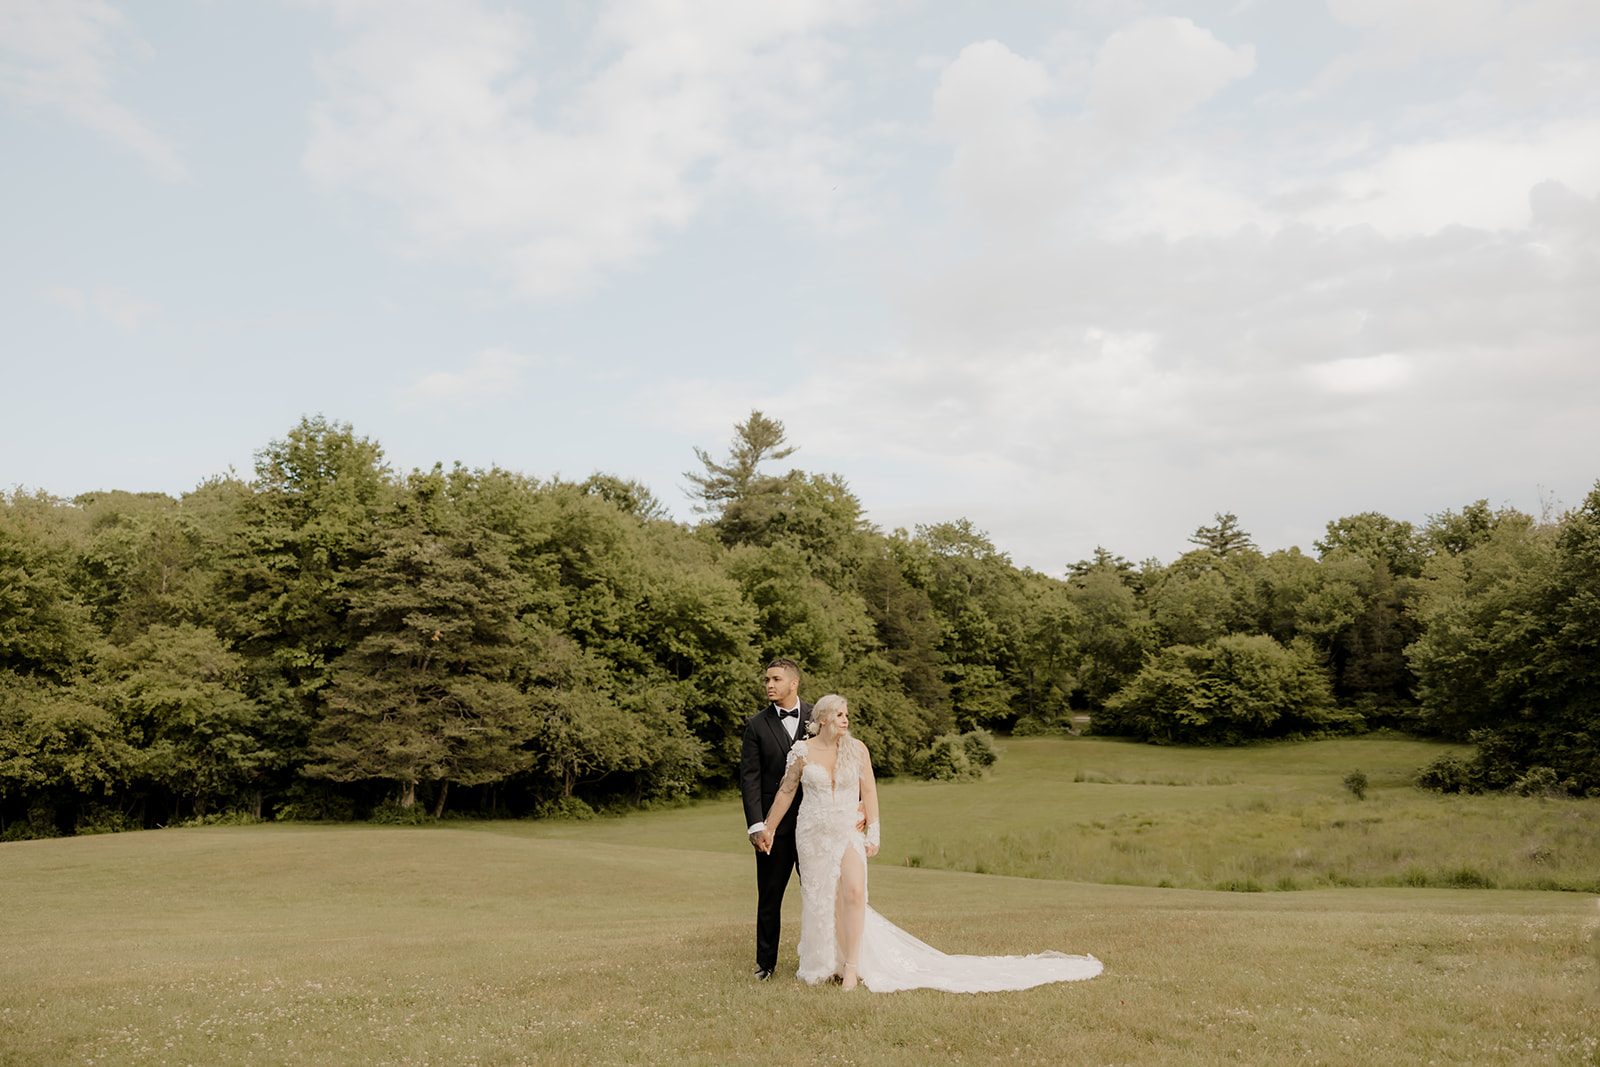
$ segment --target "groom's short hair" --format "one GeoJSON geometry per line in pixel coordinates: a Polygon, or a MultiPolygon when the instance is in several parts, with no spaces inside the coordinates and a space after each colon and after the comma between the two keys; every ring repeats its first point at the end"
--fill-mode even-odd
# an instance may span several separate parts
{"type": "Polygon", "coordinates": [[[767,670],[771,670],[775,668],[781,669],[793,675],[797,681],[801,675],[799,666],[792,660],[786,657],[779,656],[771,660],[767,666],[767,670]]]}

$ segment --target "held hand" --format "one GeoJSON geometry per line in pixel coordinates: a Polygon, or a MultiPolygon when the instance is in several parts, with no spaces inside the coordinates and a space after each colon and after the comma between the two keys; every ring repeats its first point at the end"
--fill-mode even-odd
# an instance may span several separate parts
{"type": "Polygon", "coordinates": [[[762,849],[762,839],[764,835],[764,831],[760,831],[749,834],[749,839],[752,846],[759,851],[766,851],[762,849]]]}
{"type": "Polygon", "coordinates": [[[770,854],[773,841],[773,832],[769,829],[762,832],[757,846],[763,853],[770,854]]]}

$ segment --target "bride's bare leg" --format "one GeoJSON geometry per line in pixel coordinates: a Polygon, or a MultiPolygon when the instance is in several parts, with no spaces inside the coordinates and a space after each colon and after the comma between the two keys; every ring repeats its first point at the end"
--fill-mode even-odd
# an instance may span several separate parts
{"type": "Polygon", "coordinates": [[[866,903],[866,868],[863,860],[854,848],[846,848],[842,857],[836,907],[835,924],[845,964],[842,980],[843,989],[853,989],[859,981],[856,965],[858,961],[863,932],[866,903]]]}

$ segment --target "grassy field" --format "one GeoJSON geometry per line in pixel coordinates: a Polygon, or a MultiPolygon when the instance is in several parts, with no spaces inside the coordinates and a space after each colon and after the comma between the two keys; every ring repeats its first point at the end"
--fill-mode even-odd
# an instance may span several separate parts
{"type": "MultiPolygon", "coordinates": [[[[961,1062],[1444,1064],[1599,1064],[1600,990],[1596,898],[1583,893],[1431,888],[1324,888],[1259,894],[1008,877],[904,866],[905,854],[871,869],[873,906],[946,951],[1001,953],[1051,948],[1099,955],[1107,972],[1091,982],[968,997],[919,991],[882,996],[750,979],[754,874],[732,801],[590,823],[463,823],[421,828],[280,825],[164,831],[0,845],[0,1062],[11,1065],[695,1063],[899,1063],[933,1057],[961,1062]]],[[[1403,803],[1398,782],[1408,743],[1376,741],[1210,753],[1060,741],[1014,742],[993,778],[960,786],[893,782],[884,792],[890,841],[989,840],[1105,822],[1104,851],[1112,851],[1111,822],[1134,808],[1156,819],[1269,820],[1297,805],[1403,803]],[[1365,803],[1339,797],[1338,780],[1358,762],[1379,787],[1365,803]]],[[[792,973],[795,922],[789,922],[782,968],[792,973]]],[[[1562,804],[1525,800],[1527,811],[1562,810],[1562,804]]]]}
{"type": "MultiPolygon", "coordinates": [[[[1002,743],[1003,757],[984,780],[960,784],[891,780],[884,782],[884,863],[1085,882],[1183,888],[1265,890],[1382,886],[1553,889],[1600,893],[1600,800],[1560,801],[1501,796],[1445,796],[1417,790],[1408,783],[1414,771],[1443,752],[1466,752],[1459,746],[1373,737],[1224,749],[1176,749],[1087,737],[1011,739],[1002,743]],[[1355,769],[1370,781],[1365,800],[1357,800],[1341,783],[1355,769]]],[[[745,849],[732,802],[591,823],[509,823],[518,832],[574,839],[732,851],[745,849]]]]}

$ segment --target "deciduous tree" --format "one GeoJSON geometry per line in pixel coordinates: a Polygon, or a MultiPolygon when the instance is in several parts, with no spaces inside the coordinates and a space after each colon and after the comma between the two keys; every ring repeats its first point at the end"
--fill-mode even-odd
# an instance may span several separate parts
{"type": "Polygon", "coordinates": [[[1227,635],[1202,646],[1173,645],[1154,655],[1129,685],[1108,701],[1105,715],[1096,727],[1159,742],[1201,744],[1236,744],[1263,738],[1344,728],[1359,719],[1336,708],[1328,682],[1310,647],[1302,645],[1285,648],[1266,635],[1227,635]]]}
{"type": "Polygon", "coordinates": [[[370,557],[350,579],[350,648],[333,665],[333,679],[314,738],[314,759],[306,774],[341,781],[382,778],[396,782],[400,806],[411,807],[419,781],[438,782],[443,796],[450,783],[469,785],[502,779],[527,765],[524,743],[533,732],[529,703],[511,678],[523,630],[513,611],[522,600],[500,536],[471,524],[450,503],[447,478],[438,470],[410,477],[393,516],[373,540],[370,557]]]}

